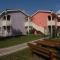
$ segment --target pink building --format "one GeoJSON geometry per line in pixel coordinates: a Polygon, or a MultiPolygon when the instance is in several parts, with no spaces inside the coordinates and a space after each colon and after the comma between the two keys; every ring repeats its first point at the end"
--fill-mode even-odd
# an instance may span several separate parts
{"type": "Polygon", "coordinates": [[[60,20],[57,15],[53,12],[51,11],[40,10],[38,11],[31,16],[31,22],[33,29],[32,28],[33,33],[37,34],[41,34],[39,33],[47,35],[53,33],[51,34],[55,34],[58,27],[60,27],[60,22],[57,21],[60,20]],[[52,33],[51,31],[52,28],[52,33]],[[52,26],[52,27],[51,28],[51,26],[52,26]]]}

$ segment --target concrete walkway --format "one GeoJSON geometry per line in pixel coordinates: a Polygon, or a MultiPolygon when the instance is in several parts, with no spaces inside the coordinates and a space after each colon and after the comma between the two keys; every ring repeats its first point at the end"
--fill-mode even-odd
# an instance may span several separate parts
{"type": "MultiPolygon", "coordinates": [[[[0,56],[2,56],[13,53],[17,51],[24,50],[22,49],[28,48],[27,43],[30,43],[28,42],[25,43],[16,45],[17,46],[13,46],[5,48],[1,48],[0,51],[0,56]]],[[[34,41],[30,41],[30,42],[34,42],[39,40],[43,40],[44,38],[40,39],[34,41]]]]}

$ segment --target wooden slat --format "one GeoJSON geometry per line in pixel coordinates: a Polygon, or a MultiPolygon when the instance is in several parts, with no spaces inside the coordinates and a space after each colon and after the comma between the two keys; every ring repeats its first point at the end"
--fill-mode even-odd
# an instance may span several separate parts
{"type": "MultiPolygon", "coordinates": [[[[42,55],[48,58],[48,57],[52,58],[57,59],[54,57],[57,57],[56,52],[56,51],[51,49],[40,46],[36,43],[37,44],[29,43],[28,44],[28,45],[30,48],[32,52],[42,55]],[[52,54],[54,55],[51,55],[52,54]]],[[[42,44],[41,43],[41,45],[42,45],[42,44]]],[[[53,60],[54,59],[52,59],[52,60],[53,60]]]]}

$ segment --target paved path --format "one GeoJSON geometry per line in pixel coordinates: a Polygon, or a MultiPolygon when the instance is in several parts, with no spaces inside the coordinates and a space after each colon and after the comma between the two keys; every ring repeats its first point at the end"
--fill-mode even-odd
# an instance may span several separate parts
{"type": "MultiPolygon", "coordinates": [[[[22,49],[28,48],[27,44],[28,42],[25,43],[16,45],[17,46],[13,46],[5,48],[1,48],[0,51],[0,56],[2,56],[13,53],[17,51],[24,50],[22,49]]],[[[43,38],[41,39],[37,39],[39,40],[43,40],[43,38]]],[[[34,42],[35,41],[30,41],[30,42],[34,42]]],[[[36,41],[38,40],[34,40],[36,41]]]]}

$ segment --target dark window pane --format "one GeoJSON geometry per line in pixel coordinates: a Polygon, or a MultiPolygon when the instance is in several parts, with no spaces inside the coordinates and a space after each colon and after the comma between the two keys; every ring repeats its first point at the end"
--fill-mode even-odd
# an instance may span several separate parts
{"type": "Polygon", "coordinates": [[[3,26],[3,29],[6,30],[6,26],[3,26]]]}
{"type": "Polygon", "coordinates": [[[10,15],[7,15],[7,20],[10,20],[10,15]]]}
{"type": "Polygon", "coordinates": [[[0,26],[0,30],[1,32],[1,28],[0,26]]]}
{"type": "Polygon", "coordinates": [[[54,20],[54,17],[52,17],[52,20],[54,20]]]}
{"type": "Polygon", "coordinates": [[[51,16],[48,16],[48,20],[51,20],[51,16]]]}
{"type": "Polygon", "coordinates": [[[60,22],[60,19],[58,19],[58,22],[60,22]]]}
{"type": "Polygon", "coordinates": [[[7,31],[10,32],[10,26],[7,26],[7,31]]]}
{"type": "Polygon", "coordinates": [[[10,30],[10,26],[7,26],[7,30],[10,30]]]}
{"type": "Polygon", "coordinates": [[[25,17],[25,22],[29,21],[28,20],[28,17],[25,17]]]}

